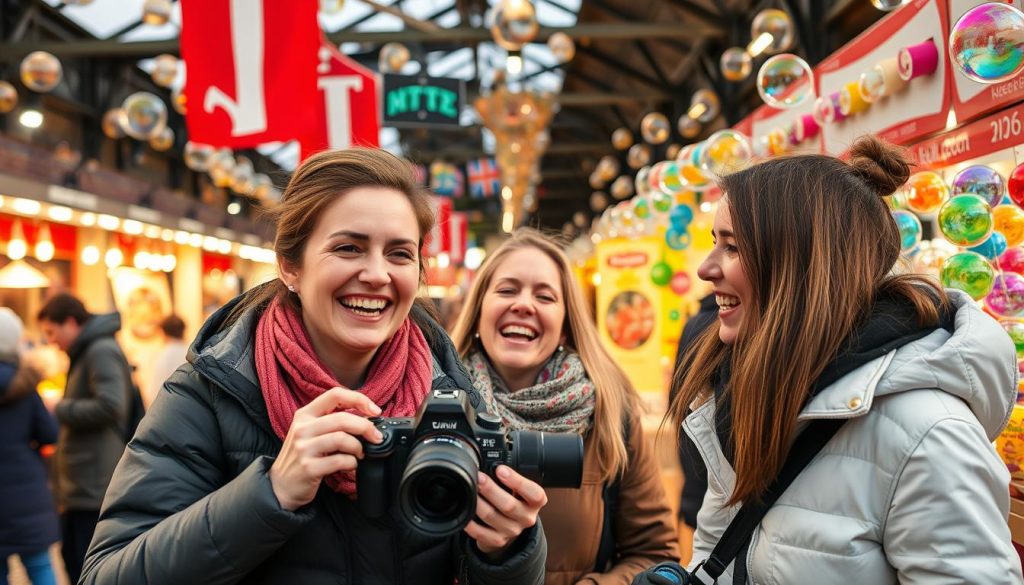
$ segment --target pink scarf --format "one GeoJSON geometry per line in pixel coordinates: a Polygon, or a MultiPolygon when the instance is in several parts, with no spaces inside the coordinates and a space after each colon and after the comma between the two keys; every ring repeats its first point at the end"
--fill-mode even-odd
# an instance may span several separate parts
{"type": "MultiPolygon", "coordinates": [[[[307,404],[327,390],[340,385],[314,351],[310,338],[299,315],[275,298],[260,318],[256,332],[255,365],[273,430],[282,441],[286,436],[296,410],[307,404]]],[[[407,317],[393,337],[380,346],[371,364],[363,386],[359,390],[381,408],[385,417],[407,417],[413,415],[431,387],[432,361],[430,349],[419,328],[407,317]]],[[[337,492],[351,495],[355,493],[355,473],[340,472],[325,478],[329,486],[337,492]]]]}

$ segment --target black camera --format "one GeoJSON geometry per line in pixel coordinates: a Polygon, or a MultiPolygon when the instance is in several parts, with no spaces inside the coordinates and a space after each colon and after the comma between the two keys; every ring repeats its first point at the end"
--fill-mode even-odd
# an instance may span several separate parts
{"type": "Polygon", "coordinates": [[[477,471],[482,471],[493,477],[498,464],[505,464],[542,486],[579,488],[582,480],[583,446],[581,437],[575,434],[526,431],[506,431],[497,415],[474,409],[465,391],[457,389],[437,389],[430,392],[413,418],[371,418],[384,437],[379,444],[363,443],[365,457],[357,467],[357,504],[368,517],[381,517],[396,501],[403,516],[413,528],[425,534],[443,536],[458,532],[473,518],[477,499],[477,471]]]}

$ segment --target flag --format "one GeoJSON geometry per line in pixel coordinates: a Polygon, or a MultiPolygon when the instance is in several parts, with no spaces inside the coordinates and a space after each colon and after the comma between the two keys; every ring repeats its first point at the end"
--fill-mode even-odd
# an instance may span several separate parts
{"type": "Polygon", "coordinates": [[[321,35],[317,20],[317,2],[292,2],[284,0],[182,0],[181,55],[188,69],[188,81],[184,90],[186,100],[189,105],[186,120],[190,140],[219,147],[244,148],[267,142],[286,141],[306,136],[314,130],[317,120],[317,58],[321,35]]]}
{"type": "Polygon", "coordinates": [[[453,206],[452,200],[447,197],[431,197],[431,201],[435,215],[435,225],[425,240],[424,245],[426,256],[436,256],[442,252],[446,252],[450,250],[451,235],[449,226],[450,218],[452,214],[453,206]]]}
{"type": "Polygon", "coordinates": [[[467,171],[469,186],[470,196],[477,199],[496,196],[499,192],[501,187],[501,181],[500,170],[493,158],[482,158],[474,160],[467,161],[467,171]]]}
{"type": "Polygon", "coordinates": [[[446,197],[455,197],[460,190],[461,192],[460,178],[458,174],[458,169],[453,165],[449,163],[441,161],[435,161],[430,166],[430,189],[438,195],[446,197]]]}
{"type": "Polygon", "coordinates": [[[461,264],[464,259],[467,246],[468,236],[468,217],[466,213],[462,212],[452,212],[448,220],[449,234],[449,250],[450,259],[453,264],[461,264]]]}

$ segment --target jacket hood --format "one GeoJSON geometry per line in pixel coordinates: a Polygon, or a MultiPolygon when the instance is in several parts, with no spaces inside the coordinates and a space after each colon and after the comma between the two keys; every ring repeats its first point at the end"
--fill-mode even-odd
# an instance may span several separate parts
{"type": "Polygon", "coordinates": [[[817,395],[802,412],[801,418],[825,417],[832,413],[846,409],[849,416],[857,416],[867,411],[873,397],[920,389],[939,389],[966,402],[985,430],[990,440],[994,440],[1007,423],[1017,396],[1018,371],[1015,348],[1009,337],[998,323],[982,311],[970,297],[961,291],[947,289],[953,314],[952,332],[940,328],[920,339],[913,341],[841,378],[817,395]],[[850,391],[858,392],[860,400],[852,402],[850,391]]]}
{"type": "Polygon", "coordinates": [[[72,344],[67,353],[72,361],[87,347],[95,340],[102,337],[113,337],[121,328],[121,318],[118,312],[95,315],[87,321],[82,327],[78,336],[72,344]]]}

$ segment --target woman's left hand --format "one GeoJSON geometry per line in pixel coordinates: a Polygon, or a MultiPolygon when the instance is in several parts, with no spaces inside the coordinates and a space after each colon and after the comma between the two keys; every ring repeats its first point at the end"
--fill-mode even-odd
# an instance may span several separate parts
{"type": "Polygon", "coordinates": [[[535,525],[539,511],[547,502],[547,495],[540,485],[522,476],[508,466],[500,465],[496,471],[501,484],[480,471],[478,479],[478,494],[475,519],[466,526],[465,531],[475,542],[480,551],[491,557],[497,557],[525,530],[535,525]]]}

